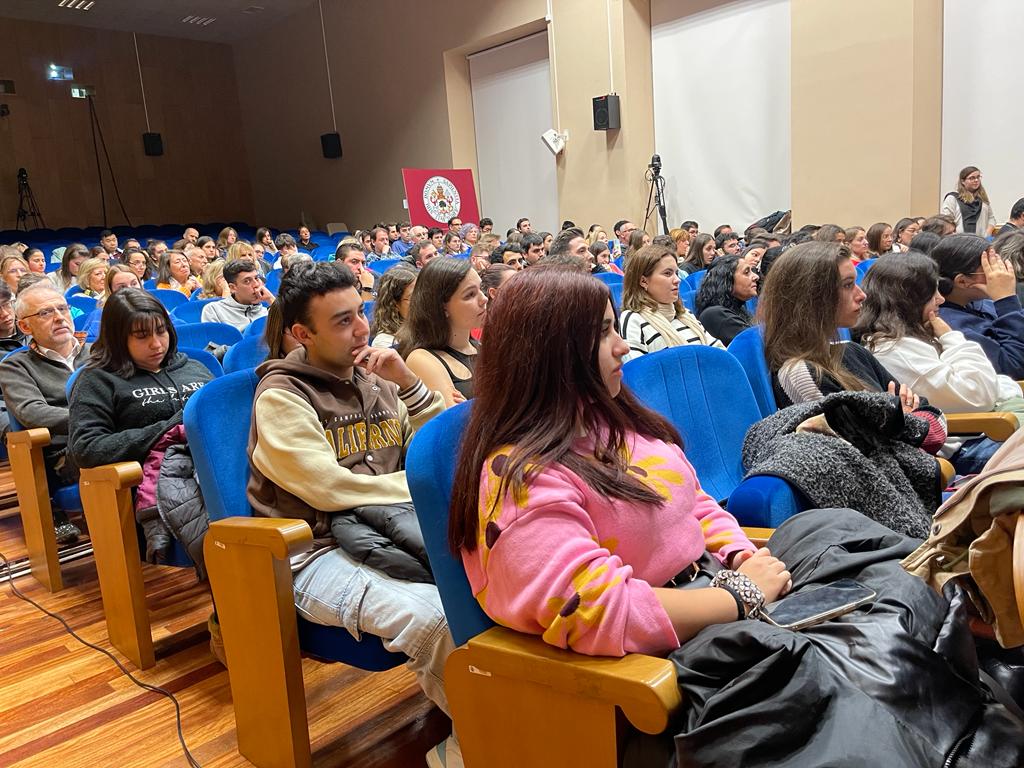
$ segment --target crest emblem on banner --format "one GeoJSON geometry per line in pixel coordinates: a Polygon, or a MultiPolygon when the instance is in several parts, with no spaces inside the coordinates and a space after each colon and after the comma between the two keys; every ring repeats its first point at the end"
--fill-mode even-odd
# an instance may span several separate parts
{"type": "Polygon", "coordinates": [[[425,210],[431,218],[440,223],[447,223],[449,219],[458,215],[461,208],[461,199],[457,188],[450,180],[442,176],[431,176],[424,185],[422,197],[425,210]]]}

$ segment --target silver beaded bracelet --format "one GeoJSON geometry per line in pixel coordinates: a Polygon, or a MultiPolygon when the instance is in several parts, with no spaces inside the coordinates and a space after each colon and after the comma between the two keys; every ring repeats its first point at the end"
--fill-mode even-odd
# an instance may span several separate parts
{"type": "Polygon", "coordinates": [[[745,618],[757,619],[765,603],[765,596],[756,584],[745,574],[732,570],[721,570],[713,577],[710,586],[726,589],[741,601],[745,609],[745,618]]]}

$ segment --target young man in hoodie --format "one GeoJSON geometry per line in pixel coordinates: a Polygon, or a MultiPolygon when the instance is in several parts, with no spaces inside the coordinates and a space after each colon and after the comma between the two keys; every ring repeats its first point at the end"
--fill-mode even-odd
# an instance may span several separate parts
{"type": "Polygon", "coordinates": [[[254,262],[244,259],[239,259],[226,264],[223,274],[232,296],[205,305],[201,315],[202,322],[219,322],[228,324],[242,331],[253,321],[268,314],[268,308],[261,303],[273,298],[264,286],[264,282],[254,262]]]}
{"type": "MultiPolygon", "coordinates": [[[[444,408],[440,394],[429,391],[394,350],[371,348],[359,282],[348,268],[336,262],[297,266],[284,277],[278,296],[284,326],[303,347],[260,366],[249,441],[250,469],[248,496],[256,515],[305,519],[313,529],[314,549],[293,560],[295,602],[302,616],[321,624],[346,627],[357,638],[362,632],[380,636],[388,649],[404,653],[426,695],[448,713],[443,681],[444,663],[453,646],[438,593],[430,577],[404,471],[405,451],[416,429],[444,408]]],[[[453,737],[435,748],[428,757],[429,765],[460,766],[462,760],[453,737]]]]}

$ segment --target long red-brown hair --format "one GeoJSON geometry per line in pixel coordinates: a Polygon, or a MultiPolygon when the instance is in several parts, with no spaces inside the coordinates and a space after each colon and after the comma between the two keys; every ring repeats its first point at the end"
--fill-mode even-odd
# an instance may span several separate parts
{"type": "Polygon", "coordinates": [[[668,421],[642,405],[625,386],[613,399],[600,375],[598,358],[604,314],[611,297],[607,285],[582,272],[553,265],[532,267],[507,280],[488,309],[487,337],[474,370],[475,390],[472,415],[464,436],[455,477],[449,522],[449,544],[453,551],[476,549],[479,520],[480,477],[484,462],[501,446],[511,446],[496,498],[522,487],[540,469],[556,462],[573,471],[600,495],[658,506],[664,500],[656,493],[626,472],[624,445],[629,432],[682,445],[681,437],[668,421]],[[607,434],[606,439],[597,441],[593,454],[585,456],[571,450],[574,440],[585,434],[607,434]]]}

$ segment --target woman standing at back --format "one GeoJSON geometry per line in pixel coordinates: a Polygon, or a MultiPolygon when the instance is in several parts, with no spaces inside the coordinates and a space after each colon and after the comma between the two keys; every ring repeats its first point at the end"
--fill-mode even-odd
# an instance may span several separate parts
{"type": "Polygon", "coordinates": [[[423,380],[428,389],[442,393],[447,407],[473,396],[474,386],[473,377],[479,345],[471,337],[472,330],[483,325],[486,307],[486,299],[480,288],[480,278],[468,259],[439,257],[431,259],[420,271],[410,303],[408,317],[397,334],[398,348],[410,369],[423,380]]]}
{"type": "Polygon", "coordinates": [[[995,220],[987,193],[982,184],[982,174],[976,166],[967,166],[960,171],[956,191],[947,193],[943,200],[940,213],[952,217],[956,226],[956,232],[974,234],[986,237],[994,232],[995,220]]]}

